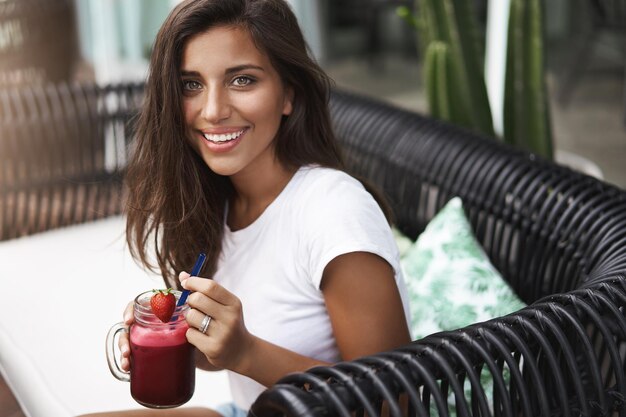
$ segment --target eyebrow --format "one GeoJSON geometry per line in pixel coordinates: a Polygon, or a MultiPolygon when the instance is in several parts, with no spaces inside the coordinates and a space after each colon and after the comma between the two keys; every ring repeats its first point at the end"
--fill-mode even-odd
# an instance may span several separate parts
{"type": "MultiPolygon", "coordinates": [[[[238,72],[246,70],[255,70],[266,71],[263,67],[257,65],[249,64],[240,65],[228,68],[225,71],[225,75],[227,75],[238,72]]],[[[196,71],[188,71],[182,70],[181,73],[182,76],[197,76],[200,74],[196,71]]]]}
{"type": "Polygon", "coordinates": [[[233,67],[229,68],[224,72],[227,74],[238,72],[251,69],[256,70],[265,71],[263,67],[257,65],[249,64],[242,64],[244,65],[240,65],[233,67]]]}

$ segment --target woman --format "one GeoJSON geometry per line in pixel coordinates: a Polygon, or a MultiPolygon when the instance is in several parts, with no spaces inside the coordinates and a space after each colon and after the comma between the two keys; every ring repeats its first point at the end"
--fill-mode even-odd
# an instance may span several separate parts
{"type": "MultiPolygon", "coordinates": [[[[262,390],[289,373],[387,350],[409,342],[405,289],[400,270],[398,251],[382,209],[361,183],[342,171],[343,165],[331,127],[328,106],[330,80],[309,56],[295,17],[284,0],[198,0],[181,3],[169,16],[160,31],[154,47],[145,105],[139,120],[136,147],[126,180],[129,187],[127,241],[134,256],[145,266],[160,270],[168,286],[176,286],[175,274],[193,265],[197,252],[208,252],[208,262],[203,275],[212,281],[179,273],[181,287],[190,290],[187,340],[197,348],[197,366],[206,370],[228,369],[234,402],[216,410],[180,409],[167,411],[167,415],[244,415],[262,390]],[[199,330],[208,315],[211,319],[205,333],[199,330]],[[155,253],[156,265],[149,263],[155,253]]],[[[122,367],[129,369],[129,344],[125,337],[120,342],[123,354],[122,367]]],[[[122,415],[154,415],[155,410],[144,410],[122,415]]],[[[127,325],[133,320],[130,307],[124,312],[127,325]]]]}

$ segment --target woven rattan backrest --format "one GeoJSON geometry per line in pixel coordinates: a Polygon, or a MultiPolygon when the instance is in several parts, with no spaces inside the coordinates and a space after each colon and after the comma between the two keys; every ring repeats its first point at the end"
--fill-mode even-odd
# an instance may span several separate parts
{"type": "Polygon", "coordinates": [[[395,108],[377,101],[338,92],[333,95],[332,112],[336,131],[344,146],[348,162],[353,171],[371,180],[386,194],[395,214],[398,227],[414,239],[439,209],[452,197],[459,196],[477,237],[492,261],[525,301],[530,302],[546,295],[571,290],[588,281],[626,268],[626,193],[612,186],[505,146],[493,139],[485,138],[447,124],[395,108]]]}
{"type": "Polygon", "coordinates": [[[121,178],[126,162],[126,149],[131,137],[129,120],[137,112],[143,89],[137,85],[114,86],[101,88],[91,85],[50,84],[42,87],[25,87],[0,90],[0,241],[54,228],[110,216],[121,212],[121,178]]]}

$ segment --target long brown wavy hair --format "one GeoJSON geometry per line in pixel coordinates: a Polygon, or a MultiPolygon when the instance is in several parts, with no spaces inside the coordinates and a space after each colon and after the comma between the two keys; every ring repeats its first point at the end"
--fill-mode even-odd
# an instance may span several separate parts
{"type": "Polygon", "coordinates": [[[276,157],[285,166],[299,167],[308,163],[344,170],[344,164],[332,129],[328,107],[331,80],[310,56],[296,18],[284,0],[189,0],[180,4],[171,12],[158,33],[152,53],[144,103],[137,122],[135,143],[125,180],[128,192],[126,237],[132,256],[146,268],[160,272],[167,286],[178,287],[177,272],[191,268],[199,251],[208,253],[204,275],[213,275],[221,248],[225,203],[233,192],[230,180],[211,171],[187,140],[182,104],[183,99],[180,69],[184,46],[191,37],[217,26],[236,25],[248,30],[256,46],[267,55],[286,87],[290,87],[294,93],[292,114],[283,118],[275,140],[276,157]],[[151,259],[152,253],[156,253],[156,259],[151,259]]]}

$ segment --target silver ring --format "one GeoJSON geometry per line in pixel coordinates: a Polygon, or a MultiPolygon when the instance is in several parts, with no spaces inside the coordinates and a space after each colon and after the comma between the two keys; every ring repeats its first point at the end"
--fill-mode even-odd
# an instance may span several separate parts
{"type": "Polygon", "coordinates": [[[206,314],[202,321],[199,328],[198,328],[201,333],[206,334],[207,331],[209,326],[212,319],[211,316],[207,315],[206,314]]]}

